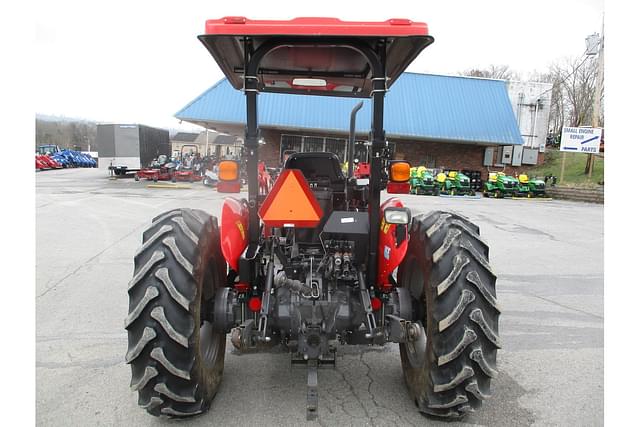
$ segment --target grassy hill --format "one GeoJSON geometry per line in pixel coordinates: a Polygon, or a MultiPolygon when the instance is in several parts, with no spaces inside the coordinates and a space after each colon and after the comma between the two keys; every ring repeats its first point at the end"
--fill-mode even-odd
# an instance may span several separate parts
{"type": "MultiPolygon", "coordinates": [[[[563,185],[595,186],[604,181],[604,157],[596,156],[591,179],[584,172],[588,155],[583,153],[567,153],[565,167],[563,185]]],[[[546,149],[544,164],[540,165],[528,170],[529,177],[555,175],[558,179],[558,184],[561,175],[562,153],[556,149],[546,149]]]]}

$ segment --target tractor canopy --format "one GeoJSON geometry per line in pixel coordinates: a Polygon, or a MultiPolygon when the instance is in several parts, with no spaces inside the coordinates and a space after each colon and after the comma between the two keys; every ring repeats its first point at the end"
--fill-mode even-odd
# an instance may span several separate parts
{"type": "MultiPolygon", "coordinates": [[[[433,42],[426,25],[406,19],[392,19],[381,22],[358,22],[344,21],[334,18],[299,18],[277,21],[251,20],[244,17],[227,17],[206,21],[205,33],[198,38],[213,56],[233,87],[244,92],[246,98],[247,116],[245,131],[245,146],[249,212],[248,227],[249,242],[245,257],[250,264],[260,247],[261,228],[258,210],[262,202],[258,183],[258,142],[260,138],[257,95],[262,92],[365,98],[371,98],[371,153],[370,172],[367,199],[369,222],[375,230],[380,222],[380,194],[382,187],[382,175],[387,154],[384,128],[384,96],[394,82],[423,49],[433,42]]],[[[377,264],[378,232],[369,234],[369,252],[367,280],[373,286],[377,276],[377,264]]],[[[285,221],[283,217],[278,217],[283,211],[263,212],[262,221],[267,216],[272,224],[285,221]]],[[[410,184],[403,182],[394,191],[387,185],[388,192],[408,192],[410,184]]],[[[287,198],[282,201],[293,213],[296,198],[287,198]]],[[[289,167],[296,163],[298,168],[308,160],[301,157],[294,162],[288,161],[289,167]]],[[[302,174],[286,182],[292,185],[306,179],[302,174]]],[[[305,219],[292,224],[315,223],[303,215],[305,219]]],[[[275,183],[273,192],[288,188],[275,183]]],[[[337,179],[331,182],[348,194],[337,179]]],[[[240,278],[245,280],[241,267],[240,278]]],[[[307,213],[316,211],[307,208],[307,213]]]]}
{"type": "Polygon", "coordinates": [[[414,22],[407,19],[391,19],[381,22],[356,22],[344,21],[334,18],[297,18],[290,20],[276,21],[252,20],[242,17],[227,17],[206,21],[205,34],[198,37],[213,56],[233,87],[239,90],[246,89],[245,78],[250,62],[255,62],[255,69],[250,71],[257,80],[255,89],[261,92],[268,92],[369,98],[374,90],[375,69],[381,67],[386,75],[386,88],[390,86],[423,49],[433,42],[425,23],[414,22]]]}

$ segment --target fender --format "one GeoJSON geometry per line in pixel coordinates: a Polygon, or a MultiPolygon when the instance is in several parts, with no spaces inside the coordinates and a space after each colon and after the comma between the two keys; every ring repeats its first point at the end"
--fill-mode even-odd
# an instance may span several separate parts
{"type": "Polygon", "coordinates": [[[238,272],[238,262],[239,258],[247,246],[249,237],[248,234],[248,227],[249,211],[247,202],[243,199],[239,200],[232,197],[227,197],[224,201],[221,216],[221,228],[220,232],[221,244],[221,249],[224,257],[228,264],[234,271],[238,272]]]}
{"type": "Polygon", "coordinates": [[[390,276],[393,272],[402,262],[407,252],[409,238],[408,229],[410,224],[406,225],[387,224],[384,219],[384,209],[388,207],[404,207],[400,199],[393,197],[385,201],[380,208],[380,213],[381,223],[379,232],[378,255],[378,270],[377,283],[380,290],[387,293],[393,289],[392,280],[390,276]]]}

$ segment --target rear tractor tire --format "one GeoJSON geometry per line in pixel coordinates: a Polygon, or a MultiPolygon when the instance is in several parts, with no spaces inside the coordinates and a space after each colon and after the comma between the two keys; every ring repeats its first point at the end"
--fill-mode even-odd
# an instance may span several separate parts
{"type": "Polygon", "coordinates": [[[128,333],[128,350],[125,358],[132,371],[131,389],[138,392],[138,404],[153,416],[187,417],[205,412],[218,390],[222,378],[226,340],[225,334],[213,331],[209,308],[213,300],[216,288],[224,286],[226,270],[220,250],[220,238],[216,219],[200,210],[180,209],[167,212],[155,218],[143,235],[143,244],[135,255],[134,274],[129,284],[129,313],[124,323],[128,333]]]}
{"type": "Polygon", "coordinates": [[[500,344],[498,333],[498,319],[500,312],[496,298],[495,277],[488,263],[488,246],[480,237],[478,227],[463,217],[452,213],[440,211],[414,217],[412,224],[408,252],[399,269],[399,285],[408,290],[412,300],[413,321],[421,323],[426,333],[423,339],[400,345],[402,367],[409,393],[421,412],[433,416],[451,419],[460,418],[480,407],[483,401],[489,397],[491,380],[497,376],[496,357],[500,344]]]}

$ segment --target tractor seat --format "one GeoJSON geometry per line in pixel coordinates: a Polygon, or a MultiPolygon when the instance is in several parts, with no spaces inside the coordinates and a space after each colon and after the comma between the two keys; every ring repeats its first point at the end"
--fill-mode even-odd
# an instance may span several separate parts
{"type": "Polygon", "coordinates": [[[335,154],[327,152],[310,152],[306,153],[294,153],[287,159],[284,169],[299,169],[302,173],[309,184],[316,187],[329,189],[333,192],[344,192],[345,182],[345,178],[341,169],[339,159],[335,154]]]}

